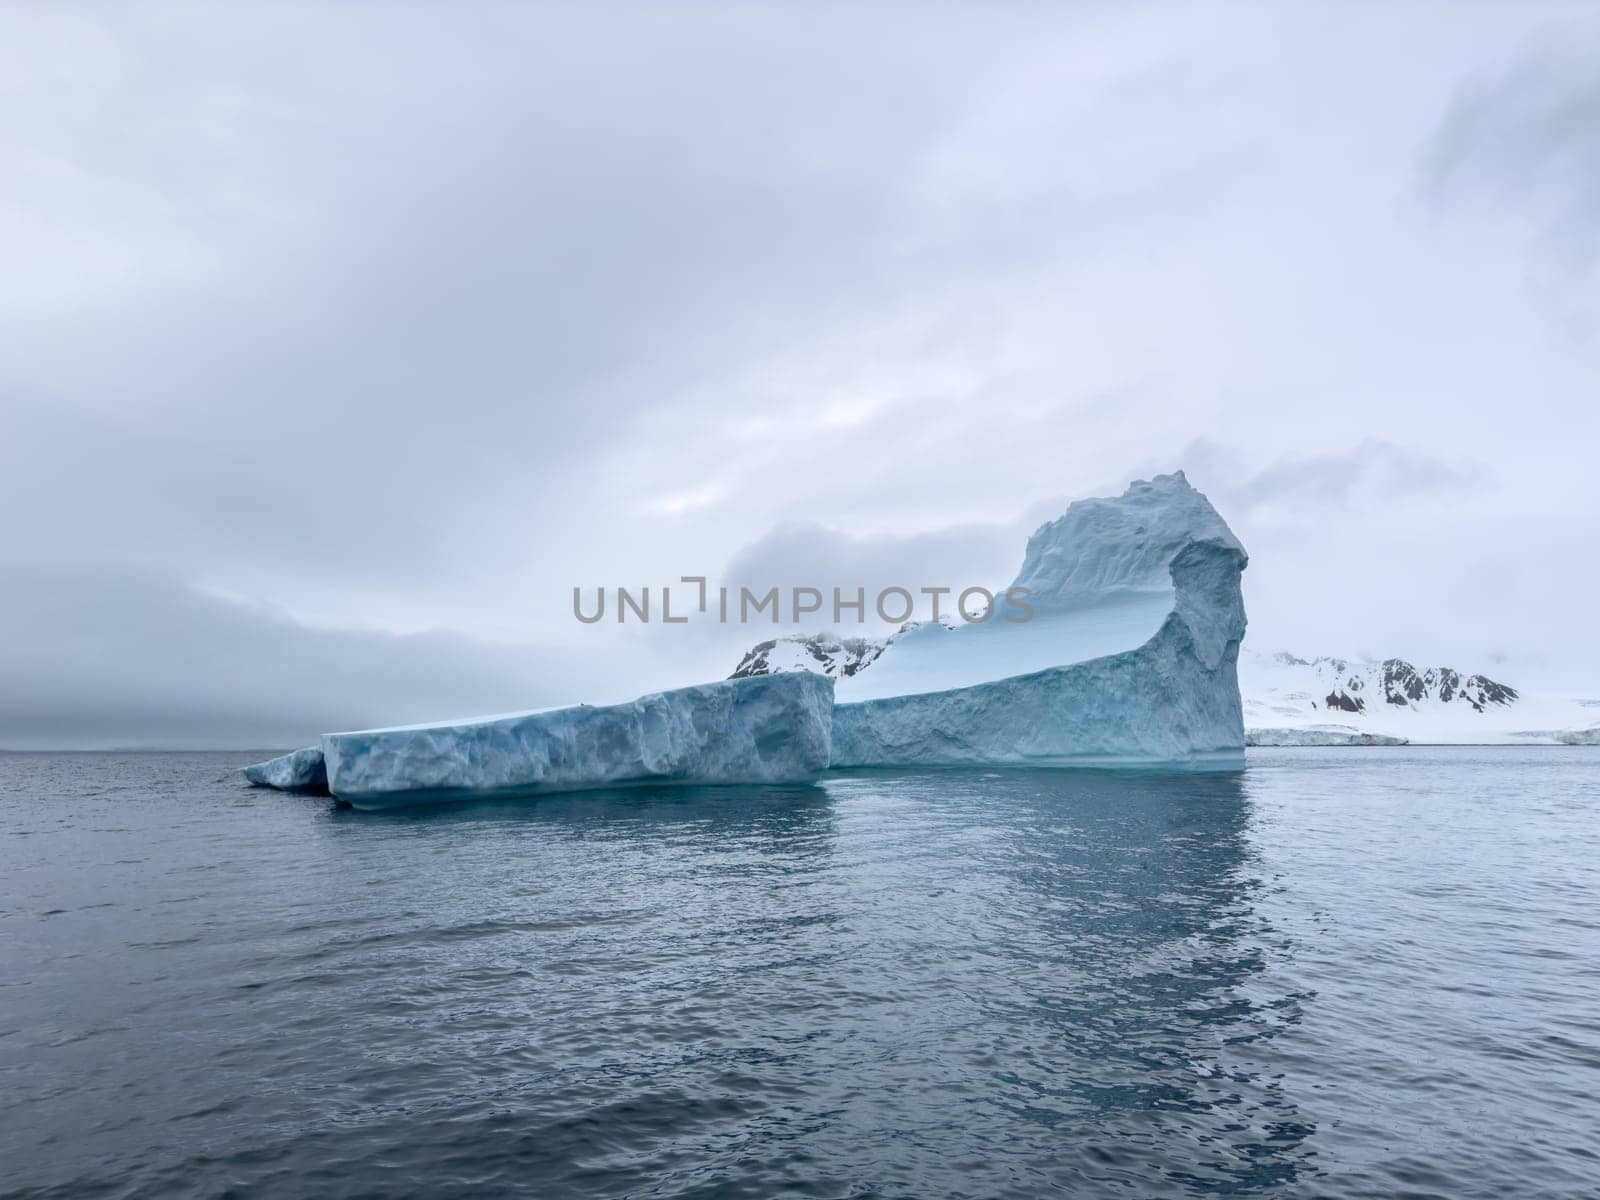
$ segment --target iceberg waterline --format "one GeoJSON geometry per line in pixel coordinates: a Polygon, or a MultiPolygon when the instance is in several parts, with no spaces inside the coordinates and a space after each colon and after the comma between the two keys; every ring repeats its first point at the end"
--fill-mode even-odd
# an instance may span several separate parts
{"type": "Polygon", "coordinates": [[[1247,554],[1209,502],[1179,472],[1133,483],[1121,497],[1080,501],[1032,535],[1016,584],[1030,591],[1039,614],[1033,622],[910,627],[874,653],[852,654],[836,697],[828,653],[787,659],[803,669],[775,668],[772,654],[749,655],[733,679],[652,694],[621,705],[587,706],[421,726],[323,735],[321,746],[250,768],[250,781],[271,786],[290,773],[285,760],[321,757],[331,793],[361,808],[485,795],[566,791],[640,783],[800,783],[830,767],[991,765],[1112,765],[1235,768],[1242,765],[1245,741],[1236,665],[1246,624],[1239,581],[1247,554]]]}

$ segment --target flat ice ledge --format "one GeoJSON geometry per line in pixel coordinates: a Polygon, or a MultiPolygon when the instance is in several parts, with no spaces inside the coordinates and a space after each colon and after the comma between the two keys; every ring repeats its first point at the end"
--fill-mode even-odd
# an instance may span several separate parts
{"type": "Polygon", "coordinates": [[[620,705],[571,707],[465,722],[323,735],[322,748],[330,791],[356,808],[378,808],[499,794],[529,794],[646,784],[808,783],[827,767],[830,754],[833,707],[833,680],[815,674],[797,673],[730,680],[650,694],[620,705]]]}
{"type": "Polygon", "coordinates": [[[1410,744],[1407,738],[1360,730],[1348,725],[1326,724],[1303,727],[1253,728],[1246,730],[1246,745],[1253,747],[1275,747],[1404,746],[1410,744]]]}
{"type": "Polygon", "coordinates": [[[286,791],[320,795],[329,795],[328,782],[322,750],[318,747],[310,747],[245,767],[242,772],[251,784],[286,791]]]}

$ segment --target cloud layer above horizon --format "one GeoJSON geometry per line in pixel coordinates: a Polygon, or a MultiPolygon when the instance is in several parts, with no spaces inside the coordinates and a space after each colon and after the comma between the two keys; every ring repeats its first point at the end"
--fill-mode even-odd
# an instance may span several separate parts
{"type": "Polygon", "coordinates": [[[663,584],[687,574],[783,584],[828,570],[870,586],[1006,582],[1030,530],[1074,499],[1181,466],[1249,546],[1251,642],[1305,653],[1396,654],[1600,682],[1590,631],[1600,493],[1600,14],[1563,4],[1465,8],[1030,6],[775,9],[740,6],[274,6],[13,6],[0,13],[0,317],[0,745],[286,743],[327,728],[609,697],[730,671],[742,646],[772,631],[582,628],[570,616],[572,587],[663,584]]]}

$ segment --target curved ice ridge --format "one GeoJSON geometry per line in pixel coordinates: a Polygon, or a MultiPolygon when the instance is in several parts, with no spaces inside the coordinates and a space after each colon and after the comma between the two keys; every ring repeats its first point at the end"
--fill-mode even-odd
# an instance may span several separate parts
{"type": "MultiPolygon", "coordinates": [[[[922,640],[926,678],[938,679],[941,646],[993,644],[997,661],[1016,661],[1004,640],[1036,659],[1034,669],[954,687],[914,688],[915,670],[897,680],[902,694],[850,701],[846,686],[835,709],[832,767],[963,764],[1136,765],[1231,768],[1242,766],[1245,742],[1236,664],[1246,625],[1240,582],[1248,555],[1213,507],[1179,472],[1133,483],[1121,498],[1081,501],[1033,535],[1015,585],[1028,587],[1039,614],[1037,627],[992,625],[951,631],[939,641],[922,640]],[[1099,652],[1118,631],[1129,644],[1113,653],[1099,652]],[[1143,635],[1127,633],[1155,616],[1143,635]]],[[[895,666],[896,642],[862,676],[895,666]]]]}

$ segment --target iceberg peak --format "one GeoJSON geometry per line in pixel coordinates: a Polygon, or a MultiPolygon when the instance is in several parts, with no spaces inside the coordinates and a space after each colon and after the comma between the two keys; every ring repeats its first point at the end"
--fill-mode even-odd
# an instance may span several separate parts
{"type": "Polygon", "coordinates": [[[1245,558],[1243,547],[1204,495],[1192,486],[1181,470],[1132,482],[1120,497],[1075,500],[1061,517],[1042,525],[1029,539],[1021,568],[1012,586],[1029,589],[1033,605],[1041,612],[1097,602],[1122,591],[1166,591],[1173,587],[1172,569],[1180,554],[1194,542],[1212,542],[1245,558]]]}

